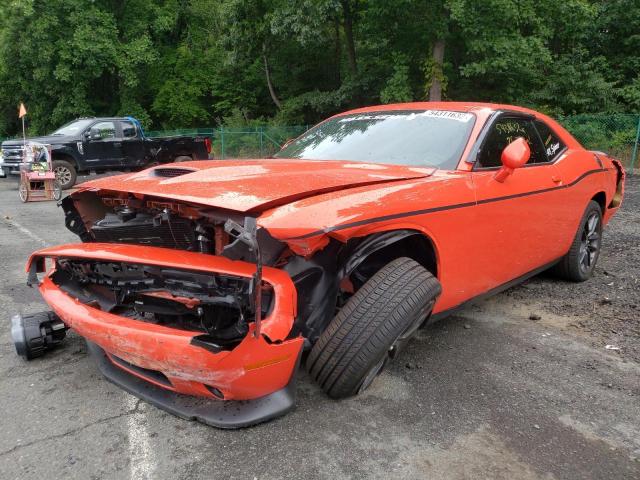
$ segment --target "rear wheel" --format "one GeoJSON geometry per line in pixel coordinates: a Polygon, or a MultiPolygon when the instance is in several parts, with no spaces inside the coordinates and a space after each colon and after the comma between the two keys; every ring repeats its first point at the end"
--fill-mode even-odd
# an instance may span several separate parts
{"type": "Polygon", "coordinates": [[[594,201],[590,201],[579,225],[579,227],[569,251],[553,268],[554,273],[564,279],[577,282],[585,281],[591,277],[595,268],[599,255],[601,247],[602,231],[602,211],[600,205],[594,201]]]}
{"type": "Polygon", "coordinates": [[[308,371],[330,397],[337,398],[352,396],[365,390],[382,370],[390,358],[394,358],[402,347],[430,314],[441,288],[437,279],[416,261],[408,258],[399,258],[389,263],[368,280],[349,300],[332,321],[313,347],[306,362],[308,371]]]}
{"type": "Polygon", "coordinates": [[[62,189],[65,190],[70,188],[75,184],[77,177],[77,173],[74,166],[70,163],[64,160],[55,160],[52,162],[53,172],[55,173],[56,179],[62,189]]]}

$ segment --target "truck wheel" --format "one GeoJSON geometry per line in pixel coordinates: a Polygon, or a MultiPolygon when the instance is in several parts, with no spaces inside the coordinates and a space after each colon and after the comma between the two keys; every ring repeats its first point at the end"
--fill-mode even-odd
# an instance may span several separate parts
{"type": "Polygon", "coordinates": [[[56,179],[60,185],[60,187],[64,190],[71,188],[75,184],[77,176],[75,168],[72,164],[67,161],[63,160],[54,160],[52,163],[53,170],[56,176],[56,179]]]}
{"type": "Polygon", "coordinates": [[[602,235],[602,211],[600,205],[596,202],[592,200],[588,205],[579,225],[578,229],[568,253],[551,269],[557,276],[566,280],[577,282],[582,282],[588,279],[592,276],[600,252],[602,235]]]}
{"type": "Polygon", "coordinates": [[[307,370],[331,398],[342,398],[358,394],[367,388],[382,370],[389,359],[395,357],[399,347],[408,340],[429,315],[441,290],[440,284],[434,276],[417,262],[408,258],[399,258],[389,263],[368,280],[349,300],[327,327],[311,350],[306,363],[307,370]]]}
{"type": "Polygon", "coordinates": [[[190,156],[187,156],[183,155],[181,156],[177,156],[174,160],[174,162],[180,162],[191,161],[194,159],[190,156]]]}

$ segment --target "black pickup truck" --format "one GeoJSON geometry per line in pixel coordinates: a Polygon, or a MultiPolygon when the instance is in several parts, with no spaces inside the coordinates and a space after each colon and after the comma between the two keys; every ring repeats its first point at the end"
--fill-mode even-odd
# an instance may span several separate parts
{"type": "MultiPolygon", "coordinates": [[[[30,141],[51,145],[53,168],[63,190],[74,186],[78,173],[99,172],[110,170],[128,170],[139,169],[149,165],[179,161],[207,159],[211,151],[211,142],[209,138],[198,136],[181,136],[161,138],[146,138],[138,121],[130,117],[119,117],[109,118],[99,117],[78,119],[65,125],[49,135],[26,139],[30,141]]],[[[22,160],[23,139],[3,141],[1,148],[0,165],[6,177],[19,174],[19,165],[22,160]]]]}

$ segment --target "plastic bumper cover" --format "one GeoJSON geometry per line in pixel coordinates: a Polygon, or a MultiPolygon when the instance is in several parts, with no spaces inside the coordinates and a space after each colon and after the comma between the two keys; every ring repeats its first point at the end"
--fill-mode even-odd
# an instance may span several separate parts
{"type": "MultiPolygon", "coordinates": [[[[87,339],[98,358],[101,370],[114,383],[160,407],[185,418],[195,418],[212,425],[229,428],[256,423],[286,412],[293,404],[293,382],[303,344],[303,338],[286,339],[296,314],[295,288],[287,273],[265,266],[262,279],[273,287],[274,295],[274,308],[262,321],[261,335],[256,339],[252,323],[248,335],[231,351],[213,352],[201,346],[192,344],[193,338],[203,333],[172,328],[119,316],[82,303],[65,292],[53,282],[49,275],[44,277],[39,288],[44,299],[65,324],[87,339]],[[235,420],[225,419],[221,411],[230,407],[203,407],[202,401],[219,404],[250,400],[251,406],[244,403],[236,405],[235,420]],[[208,398],[186,402],[185,394],[208,398]],[[257,409],[252,416],[247,411],[251,409],[257,409]],[[160,375],[148,375],[144,372],[154,372],[160,375]]],[[[33,254],[26,268],[31,272],[45,270],[45,258],[79,258],[162,266],[246,277],[251,277],[256,265],[203,254],[150,247],[95,243],[62,246],[44,249],[33,254]]]]}
{"type": "Polygon", "coordinates": [[[288,384],[283,388],[268,395],[253,400],[227,401],[219,401],[206,399],[180,394],[160,388],[117,367],[99,346],[94,343],[87,341],[89,351],[95,359],[102,374],[110,381],[126,391],[174,415],[189,420],[195,420],[214,427],[229,429],[246,427],[272,419],[285,414],[295,408],[296,388],[296,375],[295,371],[288,384]]]}

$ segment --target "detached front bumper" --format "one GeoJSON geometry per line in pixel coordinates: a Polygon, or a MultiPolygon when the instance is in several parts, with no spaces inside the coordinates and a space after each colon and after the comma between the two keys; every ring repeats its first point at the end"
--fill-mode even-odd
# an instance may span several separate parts
{"type": "MultiPolygon", "coordinates": [[[[288,338],[296,313],[296,292],[290,277],[281,270],[263,267],[263,281],[273,288],[274,299],[271,311],[262,321],[261,334],[255,338],[253,322],[249,326],[249,332],[240,343],[231,350],[213,351],[192,340],[203,332],[183,330],[129,318],[104,311],[96,305],[83,303],[61,289],[52,279],[53,269],[46,274],[38,286],[43,298],[66,325],[85,338],[101,369],[107,378],[128,391],[174,414],[224,428],[242,427],[284,414],[293,407],[295,400],[295,376],[303,345],[302,337],[288,338]]],[[[84,259],[176,268],[189,271],[205,272],[251,278],[255,270],[255,265],[210,255],[161,248],[114,244],[85,243],[44,249],[34,253],[27,266],[32,281],[36,272],[45,272],[46,258],[84,259]]]]}

